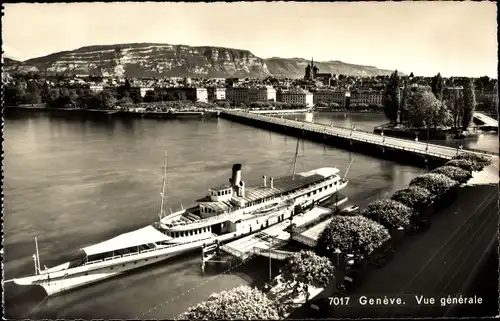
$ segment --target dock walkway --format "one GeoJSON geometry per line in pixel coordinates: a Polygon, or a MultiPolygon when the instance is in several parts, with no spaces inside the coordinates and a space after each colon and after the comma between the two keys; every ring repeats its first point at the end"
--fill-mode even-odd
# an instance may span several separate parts
{"type": "Polygon", "coordinates": [[[244,260],[253,255],[259,255],[281,260],[285,259],[288,256],[293,254],[293,252],[278,250],[277,249],[290,241],[291,235],[285,229],[293,223],[298,227],[305,225],[321,216],[332,212],[332,210],[324,207],[317,206],[310,210],[310,211],[294,216],[292,220],[288,219],[261,231],[255,234],[250,235],[221,246],[220,249],[227,253],[232,255],[242,260],[244,260]]]}

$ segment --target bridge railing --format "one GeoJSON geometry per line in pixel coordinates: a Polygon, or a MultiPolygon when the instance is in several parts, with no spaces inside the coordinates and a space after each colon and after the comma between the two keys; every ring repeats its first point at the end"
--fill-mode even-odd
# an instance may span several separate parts
{"type": "MultiPolygon", "coordinates": [[[[382,139],[381,141],[377,140],[362,138],[351,134],[353,133],[360,132],[382,138],[383,136],[376,135],[368,131],[354,130],[352,128],[348,128],[335,126],[330,126],[322,124],[307,124],[304,122],[262,115],[252,114],[243,112],[225,111],[225,113],[231,114],[237,116],[259,120],[280,125],[286,125],[294,128],[312,131],[363,142],[409,151],[424,155],[434,156],[447,159],[450,159],[454,156],[447,154],[432,152],[427,150],[408,147],[389,143],[382,139]],[[351,135],[345,135],[334,131],[339,130],[349,131],[351,135]]],[[[422,144],[422,148],[428,144],[421,142],[414,142],[407,139],[389,137],[390,140],[416,144],[422,144]]],[[[470,151],[494,156],[498,156],[498,153],[490,152],[468,148],[470,149],[460,149],[464,152],[470,151]]],[[[441,145],[429,144],[429,146],[455,152],[457,148],[441,145]]]]}
{"type": "MultiPolygon", "coordinates": [[[[375,140],[358,137],[350,135],[346,135],[339,133],[333,131],[336,129],[342,129],[338,127],[332,127],[317,125],[316,126],[321,128],[324,130],[320,130],[309,125],[304,124],[300,122],[292,120],[283,120],[279,118],[256,115],[249,116],[247,113],[237,112],[229,112],[235,115],[269,122],[281,125],[287,125],[299,129],[308,130],[320,133],[328,134],[353,140],[374,144],[381,146],[385,146],[403,150],[415,152],[424,155],[429,155],[438,157],[442,158],[451,159],[452,156],[444,154],[427,151],[413,148],[411,148],[375,140]]],[[[357,132],[357,130],[353,131],[350,129],[348,130],[352,132],[357,132]]],[[[373,133],[365,132],[371,135],[375,135],[373,133]]]]}

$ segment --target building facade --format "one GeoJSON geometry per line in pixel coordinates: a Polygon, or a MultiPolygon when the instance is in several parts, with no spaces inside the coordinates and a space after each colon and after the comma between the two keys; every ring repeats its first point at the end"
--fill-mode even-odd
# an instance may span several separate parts
{"type": "Polygon", "coordinates": [[[345,107],[346,105],[346,92],[344,91],[329,91],[323,90],[325,91],[318,91],[314,93],[313,94],[313,101],[314,105],[315,105],[320,102],[328,103],[336,103],[341,107],[345,107]]]}
{"type": "Polygon", "coordinates": [[[369,105],[382,106],[383,102],[382,101],[383,95],[381,91],[376,91],[368,89],[355,89],[350,92],[350,103],[351,105],[356,104],[365,104],[369,105]]]}
{"type": "Polygon", "coordinates": [[[103,91],[104,90],[104,86],[102,85],[91,85],[90,84],[89,89],[95,93],[98,93],[103,91]]]}
{"type": "Polygon", "coordinates": [[[248,90],[250,88],[244,87],[228,87],[225,94],[226,98],[227,101],[236,106],[238,106],[242,104],[248,105],[249,103],[248,90]]]}
{"type": "Polygon", "coordinates": [[[219,100],[226,100],[226,88],[209,87],[208,89],[207,87],[208,102],[218,101],[219,100]]]}
{"type": "Polygon", "coordinates": [[[178,87],[172,87],[170,88],[162,88],[161,91],[167,94],[168,100],[190,101],[197,102],[203,102],[208,103],[208,93],[206,88],[181,87],[177,88],[178,87]]]}
{"type": "Polygon", "coordinates": [[[278,91],[276,95],[277,101],[285,103],[294,104],[305,104],[306,107],[313,107],[314,103],[313,98],[313,94],[307,91],[303,90],[292,90],[288,91],[278,91]]]}
{"type": "Polygon", "coordinates": [[[276,90],[271,86],[264,86],[266,87],[249,88],[248,93],[248,99],[249,103],[256,102],[268,102],[272,101],[272,102],[276,101],[276,90]]]}

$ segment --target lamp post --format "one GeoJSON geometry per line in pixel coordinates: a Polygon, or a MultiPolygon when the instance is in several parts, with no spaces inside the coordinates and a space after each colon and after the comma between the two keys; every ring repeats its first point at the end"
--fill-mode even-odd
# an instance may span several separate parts
{"type": "Polygon", "coordinates": [[[429,149],[429,121],[428,117],[426,122],[425,122],[427,126],[427,143],[425,145],[425,151],[427,152],[429,149]]]}
{"type": "Polygon", "coordinates": [[[463,148],[462,141],[462,139],[460,139],[459,144],[457,146],[457,150],[456,154],[457,156],[459,155],[459,151],[463,148]]]}

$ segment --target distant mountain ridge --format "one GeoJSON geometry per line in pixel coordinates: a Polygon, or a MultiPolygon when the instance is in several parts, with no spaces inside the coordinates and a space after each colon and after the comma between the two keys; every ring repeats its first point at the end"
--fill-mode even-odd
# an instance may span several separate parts
{"type": "MultiPolygon", "coordinates": [[[[221,47],[176,45],[151,43],[134,43],[128,44],[86,46],[78,49],[58,52],[41,57],[33,58],[22,62],[4,57],[4,71],[10,72],[21,71],[33,71],[68,74],[82,74],[112,76],[143,77],[212,77],[216,78],[239,77],[266,77],[270,76],[294,78],[302,78],[309,60],[301,58],[282,58],[276,57],[265,59],[256,56],[248,50],[225,48],[221,47]]],[[[388,75],[393,71],[374,67],[346,63],[339,61],[330,61],[326,62],[314,62],[321,72],[354,76],[365,76],[388,75]]]]}

